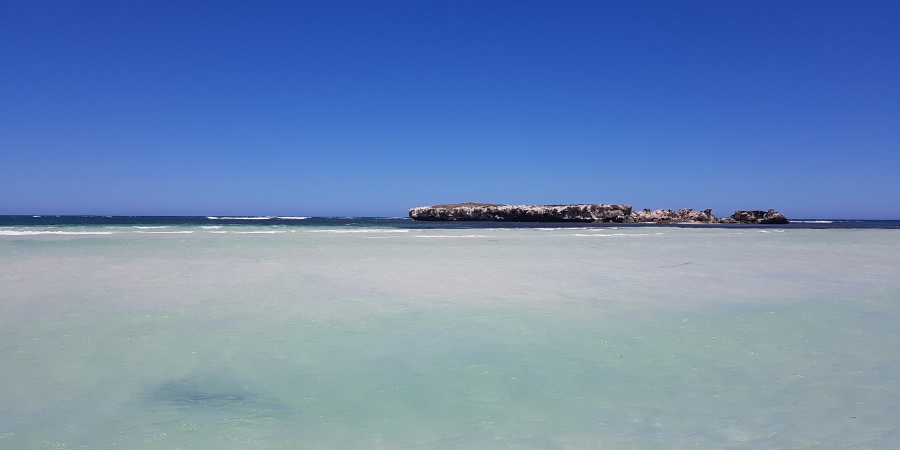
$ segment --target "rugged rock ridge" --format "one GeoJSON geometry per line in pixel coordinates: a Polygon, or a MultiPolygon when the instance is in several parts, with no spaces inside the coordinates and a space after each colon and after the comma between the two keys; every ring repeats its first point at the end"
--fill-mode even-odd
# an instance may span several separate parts
{"type": "Polygon", "coordinates": [[[567,205],[507,205],[476,203],[462,203],[458,204],[439,205],[413,208],[409,210],[410,217],[416,220],[427,221],[502,221],[525,222],[608,222],[625,223],[632,212],[631,205],[591,204],[567,205]]]}
{"type": "Polygon", "coordinates": [[[790,222],[785,216],[773,209],[769,209],[768,211],[754,210],[741,210],[737,211],[729,218],[723,218],[718,221],[722,223],[763,224],[786,224],[790,222]]]}
{"type": "Polygon", "coordinates": [[[523,222],[589,222],[612,223],[726,223],[753,224],[785,224],[790,223],[787,218],[773,209],[767,211],[755,210],[738,210],[730,217],[718,219],[712,214],[712,210],[696,211],[689,209],[681,209],[677,211],[659,209],[653,212],[648,209],[633,212],[632,205],[603,204],[549,205],[509,205],[478,203],[460,203],[418,207],[409,210],[409,216],[413,219],[423,221],[500,221],[523,222]]]}
{"type": "Polygon", "coordinates": [[[691,209],[681,209],[675,212],[670,209],[666,210],[660,209],[651,212],[648,208],[641,211],[637,211],[632,214],[633,222],[643,223],[647,222],[658,223],[716,223],[718,219],[712,214],[711,209],[701,211],[695,211],[691,209]]]}

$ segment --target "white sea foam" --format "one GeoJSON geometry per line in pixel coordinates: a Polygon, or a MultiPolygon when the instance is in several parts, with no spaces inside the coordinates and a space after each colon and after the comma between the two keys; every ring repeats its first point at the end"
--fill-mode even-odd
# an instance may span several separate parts
{"type": "Polygon", "coordinates": [[[169,226],[133,226],[133,228],[140,229],[162,229],[169,228],[169,226]]]}
{"type": "Polygon", "coordinates": [[[177,231],[137,231],[137,233],[144,234],[190,234],[194,233],[194,231],[186,230],[181,230],[177,231]]]}
{"type": "Polygon", "coordinates": [[[829,224],[834,222],[830,220],[793,220],[790,222],[795,223],[801,223],[820,224],[829,224]]]}
{"type": "Polygon", "coordinates": [[[222,227],[220,226],[201,226],[201,229],[208,230],[212,230],[219,229],[222,227]]]}
{"type": "Polygon", "coordinates": [[[287,230],[257,230],[253,231],[233,231],[234,234],[282,234],[287,232],[287,230]]]}
{"type": "Polygon", "coordinates": [[[277,219],[286,220],[303,220],[308,219],[311,217],[305,216],[278,216],[277,219]]]}
{"type": "Polygon", "coordinates": [[[564,235],[565,236],[590,237],[628,237],[645,236],[660,235],[664,233],[633,233],[611,234],[602,234],[598,233],[596,234],[592,234],[574,233],[576,234],[564,235]]]}
{"type": "Polygon", "coordinates": [[[306,232],[313,233],[334,233],[338,234],[351,233],[406,233],[410,230],[402,229],[326,229],[322,230],[306,230],[306,232]]]}
{"type": "Polygon", "coordinates": [[[0,235],[13,236],[42,235],[107,235],[114,234],[114,232],[106,231],[68,231],[46,230],[0,230],[0,235]]]}
{"type": "MultiPolygon", "coordinates": [[[[601,231],[597,227],[583,226],[581,227],[542,227],[534,228],[535,230],[550,231],[573,230],[594,230],[601,231]]],[[[602,229],[603,231],[616,230],[620,227],[603,227],[602,229]]],[[[528,230],[526,227],[521,229],[512,229],[515,230],[528,230]]]]}
{"type": "Polygon", "coordinates": [[[467,235],[416,235],[415,238],[486,238],[490,236],[473,234],[469,234],[467,235]]]}
{"type": "Polygon", "coordinates": [[[207,219],[214,220],[269,220],[273,218],[273,216],[221,216],[223,217],[215,216],[207,216],[207,219]]]}

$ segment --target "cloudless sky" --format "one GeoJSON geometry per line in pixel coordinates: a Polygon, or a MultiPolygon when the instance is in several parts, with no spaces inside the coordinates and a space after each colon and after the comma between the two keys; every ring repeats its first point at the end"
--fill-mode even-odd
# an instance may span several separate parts
{"type": "Polygon", "coordinates": [[[626,203],[638,208],[713,208],[716,215],[729,215],[736,209],[778,209],[790,218],[900,218],[900,1],[523,1],[343,1],[106,1],[6,0],[0,3],[0,214],[231,215],[321,215],[402,216],[413,206],[468,201],[520,204],[577,203],[626,203]]]}

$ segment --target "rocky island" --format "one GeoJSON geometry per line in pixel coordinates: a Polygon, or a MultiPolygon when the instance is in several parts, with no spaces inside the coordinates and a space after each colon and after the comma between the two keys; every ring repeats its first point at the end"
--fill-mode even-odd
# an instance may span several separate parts
{"type": "Polygon", "coordinates": [[[766,224],[785,224],[790,223],[786,217],[773,209],[765,210],[739,210],[729,217],[717,218],[712,214],[712,210],[696,211],[692,209],[680,209],[676,211],[668,209],[633,211],[632,205],[604,204],[538,205],[511,205],[480,203],[460,203],[418,207],[409,210],[409,215],[413,220],[428,221],[497,221],[520,222],[581,222],[604,223],[657,223],[662,224],[695,223],[766,224]]]}

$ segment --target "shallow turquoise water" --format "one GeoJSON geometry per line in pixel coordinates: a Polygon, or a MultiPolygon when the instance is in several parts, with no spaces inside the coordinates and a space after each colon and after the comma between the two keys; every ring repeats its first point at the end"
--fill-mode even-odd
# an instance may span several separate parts
{"type": "Polygon", "coordinates": [[[1,448],[672,448],[899,447],[896,419],[900,409],[900,230],[797,230],[638,228],[424,230],[309,228],[285,230],[257,227],[204,229],[188,226],[159,229],[192,233],[148,234],[121,229],[110,235],[9,233],[0,237],[0,432],[1,448]]]}

